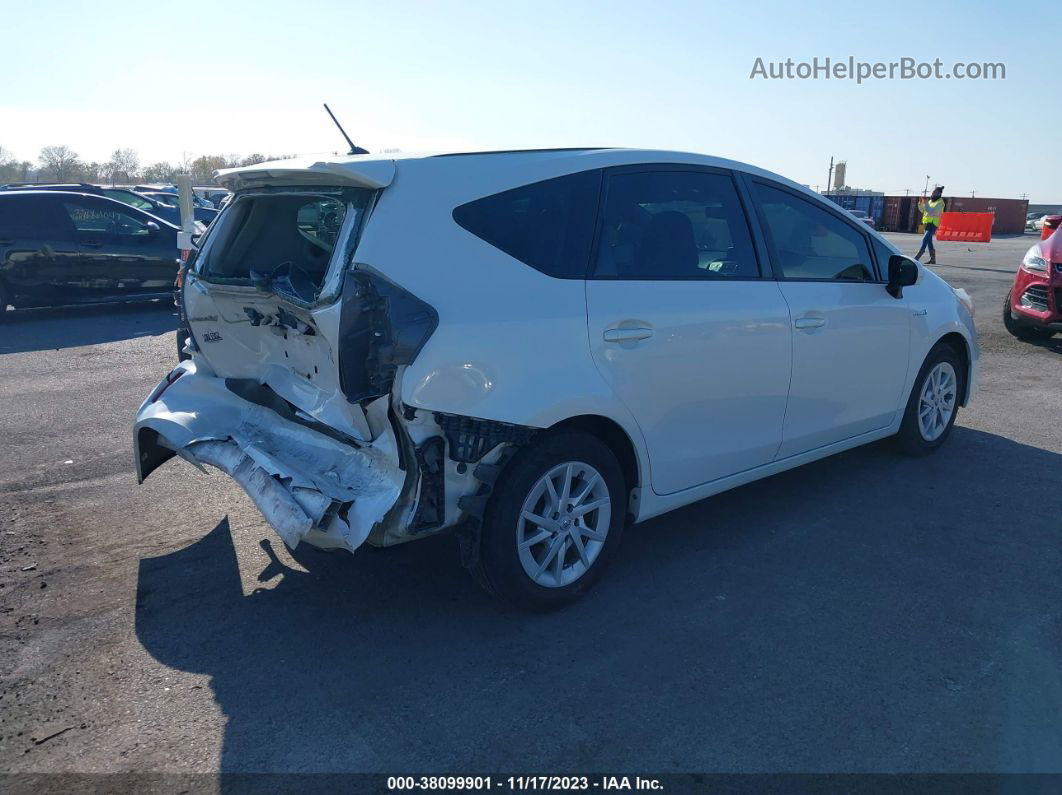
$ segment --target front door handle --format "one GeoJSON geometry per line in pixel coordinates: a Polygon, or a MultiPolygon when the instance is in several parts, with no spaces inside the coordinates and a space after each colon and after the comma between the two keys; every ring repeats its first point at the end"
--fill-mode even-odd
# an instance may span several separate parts
{"type": "Polygon", "coordinates": [[[794,323],[794,327],[798,329],[807,329],[820,328],[826,325],[827,321],[824,317],[805,316],[795,319],[794,323]]]}
{"type": "Polygon", "coordinates": [[[638,327],[633,328],[614,328],[606,329],[603,333],[603,339],[607,342],[619,342],[638,341],[650,338],[654,335],[654,330],[650,328],[638,327]]]}
{"type": "Polygon", "coordinates": [[[99,248],[103,246],[103,242],[98,240],[92,239],[87,240],[83,240],[82,243],[85,247],[94,248],[99,248]]]}

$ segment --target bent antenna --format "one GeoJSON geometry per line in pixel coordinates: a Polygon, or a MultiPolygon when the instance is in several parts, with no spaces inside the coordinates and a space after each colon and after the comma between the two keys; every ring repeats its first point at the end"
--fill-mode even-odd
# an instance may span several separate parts
{"type": "Polygon", "coordinates": [[[354,143],[345,131],[327,104],[328,103],[323,103],[325,109],[343,136],[350,147],[349,154],[354,155],[369,154],[368,150],[357,146],[354,143]]]}

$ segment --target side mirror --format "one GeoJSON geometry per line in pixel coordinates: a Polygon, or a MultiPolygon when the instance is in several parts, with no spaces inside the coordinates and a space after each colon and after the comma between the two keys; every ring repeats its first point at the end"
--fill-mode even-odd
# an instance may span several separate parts
{"type": "Polygon", "coordinates": [[[918,266],[916,262],[907,257],[900,255],[891,255],[888,264],[888,283],[886,288],[890,295],[897,299],[902,298],[902,288],[916,283],[918,276],[918,266]]]}
{"type": "Polygon", "coordinates": [[[153,221],[148,221],[145,225],[149,235],[153,235],[157,234],[160,230],[159,225],[153,221]]]}

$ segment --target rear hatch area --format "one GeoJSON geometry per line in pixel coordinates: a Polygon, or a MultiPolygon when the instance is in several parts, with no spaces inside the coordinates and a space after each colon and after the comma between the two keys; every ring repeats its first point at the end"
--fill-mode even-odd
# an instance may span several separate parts
{"type": "MultiPolygon", "coordinates": [[[[400,522],[409,507],[402,494],[417,487],[392,412],[388,366],[381,367],[378,343],[388,339],[391,329],[373,330],[380,319],[379,285],[390,285],[376,274],[351,272],[354,250],[378,192],[375,188],[353,186],[250,187],[239,192],[207,234],[186,275],[181,297],[191,339],[192,358],[167,375],[140,408],[134,428],[134,445],[140,481],[175,453],[201,468],[206,464],[228,474],[243,488],[290,548],[304,540],[318,546],[356,549],[377,525],[400,522]],[[363,387],[355,396],[344,392],[343,381],[363,387]],[[340,348],[357,352],[341,364],[340,348]]],[[[393,289],[400,311],[424,315],[424,308],[393,289]]],[[[403,351],[401,344],[388,347],[391,354],[403,351]]]]}

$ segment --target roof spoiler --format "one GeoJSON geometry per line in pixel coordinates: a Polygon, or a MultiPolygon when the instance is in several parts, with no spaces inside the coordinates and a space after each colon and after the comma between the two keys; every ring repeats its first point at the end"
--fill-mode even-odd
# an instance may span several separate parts
{"type": "Polygon", "coordinates": [[[393,160],[362,156],[351,156],[349,160],[331,161],[320,161],[309,158],[261,163],[257,165],[214,171],[214,179],[221,185],[232,190],[275,185],[325,185],[354,186],[375,189],[385,188],[393,181],[396,168],[393,160]]]}

